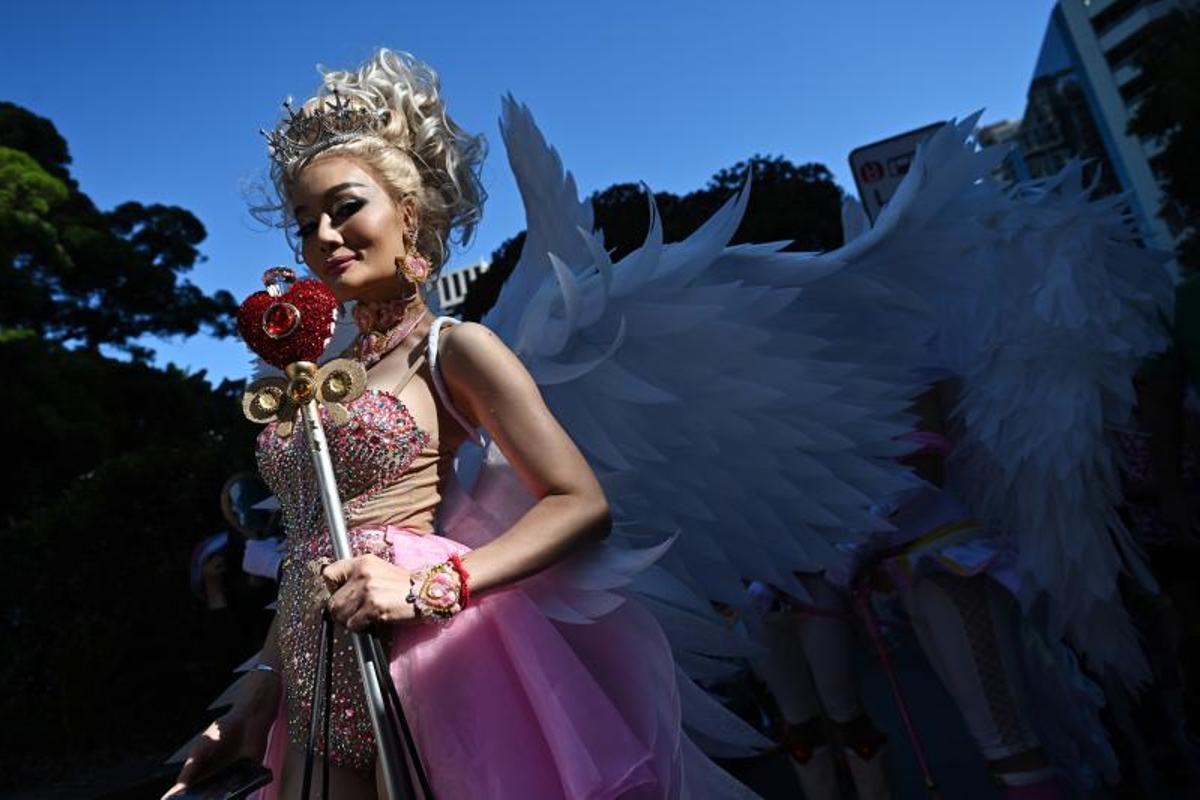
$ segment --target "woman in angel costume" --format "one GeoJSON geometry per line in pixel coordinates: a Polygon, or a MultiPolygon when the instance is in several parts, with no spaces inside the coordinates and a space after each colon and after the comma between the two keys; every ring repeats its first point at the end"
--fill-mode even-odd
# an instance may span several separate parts
{"type": "MultiPolygon", "coordinates": [[[[288,536],[276,620],[255,665],[233,695],[233,705],[194,746],[172,795],[230,754],[264,758],[277,776],[267,795],[294,798],[299,790],[319,643],[317,626],[323,606],[350,631],[381,623],[391,630],[394,677],[434,792],[438,797],[670,797],[699,793],[692,786],[739,788],[682,737],[673,663],[665,640],[645,611],[634,604],[597,609],[597,622],[562,631],[522,590],[505,588],[577,552],[597,549],[610,527],[608,505],[591,469],[542,401],[525,367],[491,331],[432,317],[419,291],[443,260],[450,232],[471,233],[484,194],[477,179],[483,142],[463,133],[445,112],[433,71],[410,57],[384,50],[357,71],[326,74],[322,91],[269,135],[273,173],[286,217],[295,225],[304,261],[342,302],[355,302],[352,316],[359,330],[347,354],[367,367],[367,392],[347,406],[348,419],[330,427],[330,446],[355,558],[334,563],[303,438],[279,423],[269,424],[257,440],[260,471],[282,503],[288,536]],[[441,524],[441,535],[434,529],[456,451],[482,428],[503,454],[516,486],[493,511],[511,516],[484,526],[478,513],[441,524]]],[[[318,744],[329,756],[330,793],[337,798],[376,797],[375,742],[348,635],[342,630],[334,643],[331,728],[318,744]]],[[[586,565],[586,577],[603,590],[622,582],[621,572],[599,563],[586,565]]]]}
{"type": "MultiPolygon", "coordinates": [[[[289,540],[276,625],[255,667],[232,694],[233,706],[199,741],[182,779],[231,752],[265,757],[279,778],[269,791],[291,798],[311,687],[318,611],[326,603],[338,621],[354,629],[380,621],[392,630],[392,672],[436,795],[443,797],[722,797],[749,793],[704,757],[746,755],[770,744],[708,697],[696,684],[727,678],[753,650],[713,608],[743,605],[747,578],[805,597],[796,573],[847,569],[847,547],[893,527],[871,510],[878,501],[914,489],[914,477],[894,460],[911,450],[909,404],[928,386],[928,351],[938,313],[924,293],[956,264],[960,296],[982,298],[1010,269],[1049,269],[1037,314],[1079,309],[1063,270],[1081,270],[1101,255],[1108,281],[1129,249],[1106,211],[1069,192],[999,201],[977,184],[995,162],[966,144],[965,126],[947,126],[876,226],[838,251],[820,256],[780,252],[781,245],[728,246],[746,205],[745,190],[687,240],[666,246],[654,211],[646,245],[613,264],[570,177],[523,107],[506,99],[501,127],[529,220],[523,255],[482,327],[431,320],[416,289],[442,261],[451,231],[469,232],[479,210],[474,170],[481,148],[447,118],[432,71],[409,56],[384,50],[357,71],[326,73],[321,91],[269,137],[284,213],[297,223],[305,261],[353,310],[358,331],[348,354],[369,366],[368,391],[329,438],[357,558],[331,564],[312,484],[294,445],[269,426],[259,438],[260,468],[284,504],[289,540]],[[1075,224],[1085,240],[1042,255],[1029,227],[1061,233],[1075,224]]],[[[1053,623],[1103,669],[1116,659],[1091,637],[1119,564],[1113,546],[1057,508],[1059,496],[1010,529],[1035,540],[1027,600],[1032,607],[1054,596],[1053,623]],[[1082,567],[1090,576],[1069,604],[1058,595],[1082,567]]],[[[373,745],[344,639],[339,639],[329,751],[339,797],[374,796],[373,745]]],[[[1094,431],[1129,398],[1118,391],[1087,408],[1078,448],[1051,460],[1060,473],[1094,464],[1094,431]]],[[[1023,461],[1012,472],[985,462],[1001,495],[1044,477],[1023,461]]],[[[1111,353],[1130,358],[1159,344],[1146,334],[1111,353]]],[[[1037,403],[1018,393],[995,412],[1004,418],[1037,403]]],[[[1104,312],[1125,320],[1128,295],[1104,312]]]]}

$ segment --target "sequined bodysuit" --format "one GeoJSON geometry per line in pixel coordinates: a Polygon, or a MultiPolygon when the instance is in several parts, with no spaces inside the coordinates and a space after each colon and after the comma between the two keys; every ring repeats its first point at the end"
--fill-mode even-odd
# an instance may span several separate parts
{"type": "MultiPolygon", "coordinates": [[[[391,548],[383,528],[412,512],[414,505],[437,507],[439,478],[448,468],[452,453],[442,450],[430,434],[418,427],[407,407],[394,393],[372,389],[347,405],[350,420],[335,428],[322,413],[339,492],[342,498],[351,547],[355,555],[374,554],[391,561],[391,548]]],[[[320,615],[326,596],[319,568],[334,558],[305,438],[299,426],[291,436],[281,437],[272,423],[258,437],[257,458],[262,477],[279,498],[288,535],[279,593],[279,640],[286,691],[289,737],[294,744],[303,746],[307,734],[318,649],[320,615]]],[[[333,764],[361,770],[371,769],[375,758],[374,739],[350,636],[340,627],[335,638],[329,754],[333,764]]]]}

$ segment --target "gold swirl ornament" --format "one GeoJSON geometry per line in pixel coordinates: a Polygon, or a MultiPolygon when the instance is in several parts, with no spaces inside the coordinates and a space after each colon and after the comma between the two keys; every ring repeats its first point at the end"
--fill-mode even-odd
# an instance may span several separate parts
{"type": "Polygon", "coordinates": [[[286,371],[287,377],[270,376],[256,380],[247,387],[243,395],[242,404],[244,414],[250,421],[262,424],[277,422],[276,434],[285,438],[292,434],[296,411],[313,399],[326,408],[329,423],[335,427],[344,424],[349,417],[346,405],[361,396],[366,388],[366,371],[362,364],[350,359],[339,358],[328,362],[319,368],[311,362],[299,362],[289,365],[286,371]]]}

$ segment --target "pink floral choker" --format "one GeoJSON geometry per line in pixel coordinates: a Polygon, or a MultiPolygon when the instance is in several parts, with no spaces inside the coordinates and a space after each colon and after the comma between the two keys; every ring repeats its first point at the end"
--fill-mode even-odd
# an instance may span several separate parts
{"type": "Polygon", "coordinates": [[[428,313],[428,309],[423,307],[414,315],[417,305],[410,299],[397,298],[392,300],[377,302],[361,301],[353,308],[353,317],[360,331],[352,347],[353,358],[368,368],[383,358],[412,333],[428,313]]]}

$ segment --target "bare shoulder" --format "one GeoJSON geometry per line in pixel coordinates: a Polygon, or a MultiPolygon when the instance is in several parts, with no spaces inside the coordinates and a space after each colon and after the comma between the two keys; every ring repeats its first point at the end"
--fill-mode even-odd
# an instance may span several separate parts
{"type": "Polygon", "coordinates": [[[439,355],[444,359],[459,362],[471,362],[487,359],[488,355],[503,351],[508,353],[508,348],[496,334],[484,325],[474,322],[463,322],[446,328],[441,334],[440,351],[439,355]]]}
{"type": "Polygon", "coordinates": [[[449,379],[468,377],[473,374],[485,373],[507,364],[511,365],[510,359],[515,359],[514,355],[499,337],[484,325],[473,322],[465,322],[446,329],[442,334],[439,350],[443,371],[449,379]]]}
{"type": "Polygon", "coordinates": [[[444,330],[439,349],[442,373],[452,388],[470,394],[492,387],[511,386],[514,380],[528,379],[528,374],[518,358],[496,334],[485,326],[478,323],[465,322],[444,330]]]}

